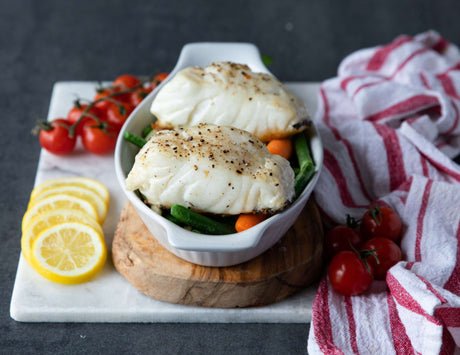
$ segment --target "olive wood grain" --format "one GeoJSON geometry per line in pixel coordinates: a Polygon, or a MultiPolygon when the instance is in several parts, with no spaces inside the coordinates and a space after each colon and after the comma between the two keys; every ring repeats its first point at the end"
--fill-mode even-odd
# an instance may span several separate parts
{"type": "Polygon", "coordinates": [[[123,208],[115,235],[112,247],[113,262],[116,268],[124,278],[140,291],[153,298],[172,303],[209,307],[230,308],[260,306],[279,301],[317,281],[322,270],[322,250],[323,232],[319,212],[311,198],[293,226],[278,243],[261,255],[244,263],[228,267],[206,267],[187,262],[174,255],[161,246],[144,225],[134,208],[129,202],[123,208]]]}

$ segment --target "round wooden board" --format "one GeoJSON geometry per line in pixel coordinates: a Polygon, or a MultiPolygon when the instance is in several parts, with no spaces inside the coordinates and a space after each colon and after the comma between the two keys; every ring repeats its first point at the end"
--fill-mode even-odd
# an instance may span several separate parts
{"type": "Polygon", "coordinates": [[[278,243],[261,255],[244,263],[228,267],[207,267],[193,264],[183,260],[166,250],[152,235],[145,226],[132,205],[128,202],[123,208],[113,242],[112,251],[114,265],[121,275],[140,291],[153,298],[172,303],[207,307],[230,308],[260,306],[276,302],[304,288],[318,280],[322,269],[322,254],[323,232],[319,213],[314,202],[310,200],[293,226],[278,243]]]}

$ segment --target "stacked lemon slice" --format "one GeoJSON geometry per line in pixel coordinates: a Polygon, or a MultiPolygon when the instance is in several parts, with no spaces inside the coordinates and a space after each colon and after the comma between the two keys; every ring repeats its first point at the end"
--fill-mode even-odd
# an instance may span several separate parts
{"type": "Polygon", "coordinates": [[[108,209],[109,195],[107,188],[97,180],[84,177],[55,178],[46,181],[34,188],[31,194],[29,205],[22,222],[22,231],[21,248],[24,257],[39,274],[52,281],[65,284],[74,284],[87,281],[96,275],[102,268],[106,260],[107,254],[102,227],[108,209]]]}

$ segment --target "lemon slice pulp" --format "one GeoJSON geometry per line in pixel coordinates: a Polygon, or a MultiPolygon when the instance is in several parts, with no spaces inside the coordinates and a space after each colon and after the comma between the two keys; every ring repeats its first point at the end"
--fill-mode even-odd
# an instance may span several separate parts
{"type": "Polygon", "coordinates": [[[91,203],[83,199],[69,194],[62,193],[60,194],[53,194],[41,199],[30,205],[28,209],[25,213],[23,217],[22,224],[22,231],[24,232],[26,226],[34,216],[51,210],[58,209],[66,208],[84,212],[91,216],[94,219],[98,220],[98,215],[96,210],[91,203]]]}
{"type": "Polygon", "coordinates": [[[42,199],[48,196],[56,194],[66,194],[78,197],[83,199],[92,204],[95,208],[98,215],[98,221],[102,224],[105,219],[107,212],[108,207],[108,203],[104,201],[102,197],[92,190],[82,186],[74,185],[58,185],[49,187],[38,192],[31,198],[30,202],[30,206],[42,199]]]}
{"type": "Polygon", "coordinates": [[[41,275],[51,281],[64,284],[76,284],[88,281],[92,278],[102,269],[107,257],[107,252],[103,237],[97,230],[84,223],[78,222],[63,222],[55,225],[41,232],[36,239],[33,244],[31,256],[31,263],[35,270],[41,275]]]}
{"type": "Polygon", "coordinates": [[[54,187],[63,186],[77,186],[85,188],[93,191],[99,195],[107,205],[109,202],[109,194],[108,190],[105,185],[98,181],[94,179],[85,177],[64,177],[62,178],[55,178],[47,180],[41,183],[34,188],[31,193],[31,200],[35,198],[41,191],[54,187]]]}
{"type": "Polygon", "coordinates": [[[103,230],[97,221],[85,212],[80,211],[67,208],[60,208],[40,213],[32,217],[25,227],[21,239],[21,249],[24,257],[30,264],[30,256],[33,243],[37,236],[46,229],[56,224],[64,222],[81,222],[89,225],[102,235],[103,235],[103,230]]]}

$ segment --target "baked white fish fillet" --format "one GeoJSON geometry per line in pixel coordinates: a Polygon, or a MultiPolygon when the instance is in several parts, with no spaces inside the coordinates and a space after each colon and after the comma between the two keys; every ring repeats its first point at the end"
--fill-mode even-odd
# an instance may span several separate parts
{"type": "Polygon", "coordinates": [[[150,138],[136,156],[134,165],[126,180],[126,188],[132,191],[139,190],[154,208],[169,208],[174,204],[180,204],[199,212],[219,214],[234,214],[254,212],[271,213],[284,209],[294,198],[294,173],[288,161],[280,156],[271,154],[262,142],[247,132],[233,127],[203,124],[185,129],[162,130],[150,138]]]}
{"type": "Polygon", "coordinates": [[[216,62],[204,68],[198,67],[188,67],[178,72],[158,93],[151,106],[151,113],[157,117],[159,125],[166,128],[188,127],[203,123],[231,126],[248,131],[264,142],[276,138],[283,138],[304,130],[310,123],[310,116],[304,103],[290,92],[286,88],[282,83],[268,74],[252,72],[248,66],[229,62],[216,62]]]}

